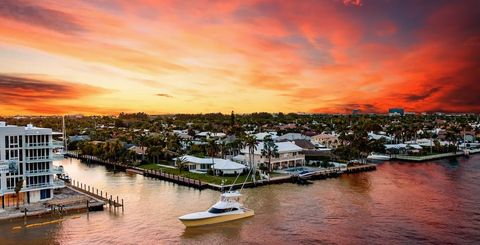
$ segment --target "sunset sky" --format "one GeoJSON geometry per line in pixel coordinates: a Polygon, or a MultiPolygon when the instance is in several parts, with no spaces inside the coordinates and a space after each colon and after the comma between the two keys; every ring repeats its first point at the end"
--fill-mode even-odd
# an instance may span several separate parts
{"type": "Polygon", "coordinates": [[[344,113],[357,109],[367,112],[385,112],[390,107],[403,107],[408,111],[480,112],[480,1],[406,0],[298,0],[269,1],[251,0],[230,1],[194,0],[190,1],[132,0],[80,0],[54,1],[0,0],[0,115],[35,114],[112,114],[141,111],[153,114],[176,113],[236,112],[241,113],[261,111],[344,113]]]}

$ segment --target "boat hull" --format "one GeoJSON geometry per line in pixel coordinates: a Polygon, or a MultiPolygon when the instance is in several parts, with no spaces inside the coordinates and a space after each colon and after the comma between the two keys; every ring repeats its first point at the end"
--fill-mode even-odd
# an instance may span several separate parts
{"type": "Polygon", "coordinates": [[[242,213],[225,215],[206,218],[198,219],[180,219],[181,222],[187,227],[193,227],[207,225],[221,223],[234,220],[250,217],[254,215],[254,211],[252,210],[247,210],[242,213]]]}
{"type": "Polygon", "coordinates": [[[367,160],[374,161],[387,161],[391,159],[389,156],[369,156],[368,155],[367,160]]]}

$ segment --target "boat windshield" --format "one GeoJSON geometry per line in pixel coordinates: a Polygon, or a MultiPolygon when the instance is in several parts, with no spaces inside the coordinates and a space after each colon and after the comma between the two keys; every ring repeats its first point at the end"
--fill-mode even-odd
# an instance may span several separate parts
{"type": "Polygon", "coordinates": [[[214,213],[216,214],[220,213],[224,213],[238,210],[238,208],[232,208],[222,209],[218,209],[213,207],[208,210],[209,213],[214,213]]]}
{"type": "Polygon", "coordinates": [[[240,201],[240,197],[236,196],[230,197],[222,196],[221,199],[221,201],[228,202],[238,202],[240,201]]]}

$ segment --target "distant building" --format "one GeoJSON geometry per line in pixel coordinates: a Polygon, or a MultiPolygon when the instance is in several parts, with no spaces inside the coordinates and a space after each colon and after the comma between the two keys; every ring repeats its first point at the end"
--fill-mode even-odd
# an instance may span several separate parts
{"type": "Polygon", "coordinates": [[[403,108],[390,108],[389,111],[389,116],[404,116],[405,113],[403,108]]]}

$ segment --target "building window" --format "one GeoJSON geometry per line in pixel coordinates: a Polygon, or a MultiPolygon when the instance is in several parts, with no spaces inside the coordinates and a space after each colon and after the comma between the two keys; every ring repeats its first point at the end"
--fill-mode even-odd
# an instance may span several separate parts
{"type": "Polygon", "coordinates": [[[50,198],[51,196],[51,190],[49,189],[45,189],[47,190],[41,190],[40,193],[40,198],[41,200],[50,198]]]}

